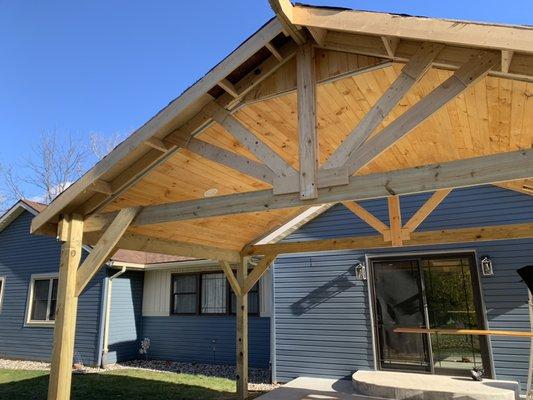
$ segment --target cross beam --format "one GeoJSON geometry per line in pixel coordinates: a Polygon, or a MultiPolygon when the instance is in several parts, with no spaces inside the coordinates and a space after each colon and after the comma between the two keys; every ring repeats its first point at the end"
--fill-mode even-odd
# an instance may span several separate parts
{"type": "MultiPolygon", "coordinates": [[[[465,187],[529,178],[533,176],[533,149],[498,154],[386,172],[350,177],[347,185],[319,190],[319,198],[302,201],[299,194],[274,195],[273,190],[265,190],[149,206],[143,208],[133,222],[132,226],[139,226],[219,216],[323,204],[354,200],[359,200],[432,191],[442,189],[465,187]]],[[[89,217],[85,222],[85,231],[96,231],[104,229],[117,213],[106,213],[89,217]]]]}

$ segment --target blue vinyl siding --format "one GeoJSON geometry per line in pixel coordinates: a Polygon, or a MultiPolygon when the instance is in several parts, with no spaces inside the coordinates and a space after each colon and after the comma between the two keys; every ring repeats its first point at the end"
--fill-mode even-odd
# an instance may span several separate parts
{"type": "MultiPolygon", "coordinates": [[[[409,247],[306,254],[281,255],[275,262],[276,377],[281,382],[300,376],[344,377],[358,369],[374,369],[367,284],[354,281],[352,274],[346,272],[358,261],[364,261],[366,255],[390,255],[409,252],[456,251],[476,251],[477,256],[488,255],[494,262],[495,277],[481,278],[483,295],[490,329],[530,330],[526,287],[515,270],[533,261],[533,239],[491,242],[409,247]]],[[[490,186],[454,190],[418,229],[424,230],[533,222],[533,200],[530,196],[490,186]]],[[[336,205],[289,236],[286,241],[310,240],[361,235],[376,235],[375,231],[344,207],[336,205]]],[[[500,337],[493,337],[491,341],[496,378],[518,380],[524,389],[527,378],[529,343],[527,339],[500,337]]],[[[431,194],[401,196],[402,214],[404,223],[431,194]]],[[[386,200],[371,200],[360,203],[384,222],[388,223],[386,200]]]]}
{"type": "MultiPolygon", "coordinates": [[[[0,357],[49,361],[51,355],[52,347],[53,327],[30,327],[24,326],[27,300],[31,274],[58,272],[59,267],[60,245],[54,238],[29,234],[31,220],[33,215],[25,211],[0,233],[0,275],[5,277],[5,284],[2,308],[0,312],[0,357]]],[[[75,359],[81,360],[85,365],[95,365],[98,360],[98,349],[100,314],[100,308],[103,273],[99,273],[90,283],[79,299],[75,345],[75,359]]]]}
{"type": "MultiPolygon", "coordinates": [[[[142,300],[144,272],[127,272],[113,280],[109,336],[109,350],[107,362],[112,363],[138,358],[139,343],[142,338],[142,300]]],[[[108,275],[116,274],[117,270],[109,269],[108,275]]]]}
{"type": "MultiPolygon", "coordinates": [[[[234,316],[168,316],[164,317],[143,317],[143,336],[150,338],[151,342],[149,357],[153,359],[218,364],[235,364],[235,343],[236,321],[234,316]]],[[[270,357],[270,318],[249,317],[249,365],[254,367],[268,368],[270,357]]]]}

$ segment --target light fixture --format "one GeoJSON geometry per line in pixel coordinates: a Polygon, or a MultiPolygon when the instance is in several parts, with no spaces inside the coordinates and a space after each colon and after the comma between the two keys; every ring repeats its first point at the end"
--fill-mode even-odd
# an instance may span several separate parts
{"type": "Polygon", "coordinates": [[[363,263],[359,262],[354,266],[355,270],[355,279],[361,281],[365,281],[367,280],[367,276],[366,267],[363,263]]]}
{"type": "Polygon", "coordinates": [[[204,192],[204,197],[212,197],[218,194],[218,189],[216,188],[210,188],[204,192]]]}
{"type": "Polygon", "coordinates": [[[482,258],[481,256],[481,272],[483,276],[492,276],[494,275],[493,266],[492,260],[487,256],[483,256],[482,258]]]}

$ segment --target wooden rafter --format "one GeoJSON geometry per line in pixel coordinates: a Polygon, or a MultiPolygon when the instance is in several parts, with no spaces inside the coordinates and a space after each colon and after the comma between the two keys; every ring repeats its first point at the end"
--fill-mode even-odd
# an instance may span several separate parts
{"type": "MultiPolygon", "coordinates": [[[[441,189],[464,187],[529,178],[533,175],[533,149],[473,158],[394,171],[357,176],[351,176],[347,185],[320,190],[318,199],[302,201],[297,194],[275,195],[272,190],[255,191],[188,201],[184,201],[144,207],[132,224],[135,225],[145,225],[218,216],[322,204],[354,200],[359,200],[430,191],[441,189]]],[[[102,230],[114,217],[115,213],[107,213],[89,217],[85,222],[86,231],[102,230]]]]}
{"type": "Polygon", "coordinates": [[[112,256],[116,246],[131,223],[139,211],[139,207],[122,209],[118,214],[93,248],[89,255],[78,269],[76,281],[76,296],[80,295],[90,281],[102,267],[107,260],[112,256]]]}
{"type": "MultiPolygon", "coordinates": [[[[533,223],[525,223],[526,224],[503,225],[440,230],[434,231],[413,232],[409,240],[404,241],[404,246],[417,246],[439,244],[481,242],[497,240],[518,239],[533,238],[533,223]]],[[[375,236],[361,236],[299,242],[293,242],[257,245],[250,246],[243,250],[244,255],[259,255],[293,253],[338,250],[383,248],[391,247],[389,243],[384,242],[381,235],[375,236]]]]}
{"type": "Polygon", "coordinates": [[[441,190],[437,190],[417,211],[409,220],[404,226],[403,229],[409,232],[415,231],[420,224],[437,208],[453,189],[443,189],[441,190]]]}
{"type": "Polygon", "coordinates": [[[356,127],[346,138],[325,163],[323,167],[325,169],[339,168],[345,164],[349,158],[355,158],[355,154],[359,148],[368,138],[372,133],[384,120],[398,103],[412,87],[424,74],[431,66],[432,62],[444,46],[438,44],[424,43],[402,70],[400,74],[381,97],[365,115],[356,127]]]}
{"type": "Polygon", "coordinates": [[[390,58],[392,58],[395,56],[396,50],[400,41],[400,38],[398,37],[381,36],[381,39],[385,48],[385,50],[390,58]]]}
{"type": "Polygon", "coordinates": [[[207,159],[221,164],[258,179],[266,183],[273,184],[275,175],[273,171],[265,165],[238,154],[201,140],[191,138],[189,142],[186,146],[186,149],[207,159]]]}
{"type": "Polygon", "coordinates": [[[270,5],[277,17],[284,27],[287,34],[291,36],[296,43],[300,45],[306,43],[306,38],[304,34],[299,27],[295,26],[292,22],[293,17],[292,14],[294,7],[290,0],[269,0],[270,5]]]}
{"type": "Polygon", "coordinates": [[[292,166],[277,153],[260,139],[257,135],[253,133],[228,111],[212,101],[209,111],[213,119],[225,129],[229,133],[235,137],[238,141],[258,158],[280,178],[297,176],[297,173],[292,166]]]}
{"type": "Polygon", "coordinates": [[[316,92],[316,81],[314,47],[310,44],[305,44],[298,49],[297,56],[297,95],[298,117],[299,153],[299,172],[300,194],[300,199],[313,199],[318,197],[318,147],[317,124],[316,109],[317,105],[316,92]]]}
{"type": "Polygon", "coordinates": [[[495,55],[484,52],[479,52],[460,68],[449,78],[417,103],[360,147],[358,151],[351,154],[343,165],[350,175],[354,173],[369,163],[395,143],[410,132],[425,120],[457,96],[475,83],[497,64],[498,60],[495,55]]]}
{"type": "Polygon", "coordinates": [[[377,231],[383,235],[386,235],[390,230],[389,226],[388,226],[363,207],[354,201],[347,201],[342,203],[342,204],[357,216],[377,231]]]}

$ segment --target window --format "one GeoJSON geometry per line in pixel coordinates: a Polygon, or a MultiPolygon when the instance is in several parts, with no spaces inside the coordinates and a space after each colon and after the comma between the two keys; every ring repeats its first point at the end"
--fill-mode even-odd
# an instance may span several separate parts
{"type": "MultiPolygon", "coordinates": [[[[224,273],[210,273],[186,274],[173,274],[172,279],[171,302],[171,313],[177,315],[221,315],[234,314],[236,307],[236,298],[229,285],[224,273]]],[[[256,284],[250,291],[248,296],[249,314],[255,315],[259,315],[259,284],[256,284]]]]}
{"type": "Polygon", "coordinates": [[[197,275],[172,275],[172,314],[196,314],[197,312],[198,277],[197,275]]]}
{"type": "Polygon", "coordinates": [[[5,284],[5,279],[4,277],[0,277],[0,313],[2,309],[3,299],[3,295],[5,284]]]}
{"type": "Polygon", "coordinates": [[[201,275],[201,307],[200,314],[227,314],[227,296],[226,292],[227,288],[226,278],[224,273],[216,273],[212,274],[205,274],[201,275]]]}
{"type": "Polygon", "coordinates": [[[50,275],[46,276],[42,275],[33,275],[30,284],[28,306],[26,322],[29,324],[45,324],[52,325],[55,319],[58,282],[57,275],[50,275]]]}

